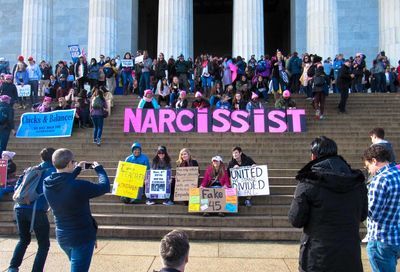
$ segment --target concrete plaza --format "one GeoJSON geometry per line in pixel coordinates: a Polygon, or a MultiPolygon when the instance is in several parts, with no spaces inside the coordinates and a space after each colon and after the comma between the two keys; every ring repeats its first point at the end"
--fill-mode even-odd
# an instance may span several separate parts
{"type": "MultiPolygon", "coordinates": [[[[229,242],[191,241],[190,256],[186,271],[190,272],[201,271],[216,271],[220,272],[229,271],[236,271],[293,272],[298,271],[298,254],[299,244],[291,242],[229,242]]],[[[90,271],[125,271],[146,272],[161,268],[161,261],[159,255],[159,241],[151,240],[122,240],[100,239],[93,257],[90,271]]],[[[69,271],[69,264],[66,256],[59,247],[56,241],[52,239],[49,254],[46,262],[45,271],[57,272],[69,271]]],[[[17,242],[17,238],[0,237],[0,271],[6,271],[15,246],[17,242]]],[[[36,240],[32,239],[32,242],[28,249],[23,263],[19,270],[22,272],[31,270],[37,248],[36,240]]],[[[365,246],[362,247],[362,254],[364,271],[371,271],[366,254],[365,246]]]]}

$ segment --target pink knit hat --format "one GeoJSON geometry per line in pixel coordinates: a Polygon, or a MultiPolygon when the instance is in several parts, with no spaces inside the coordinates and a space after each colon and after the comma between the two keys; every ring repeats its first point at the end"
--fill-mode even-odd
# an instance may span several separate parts
{"type": "Polygon", "coordinates": [[[48,97],[46,96],[43,101],[46,102],[52,103],[50,102],[52,102],[52,98],[50,97],[48,97]]]}
{"type": "Polygon", "coordinates": [[[9,104],[11,100],[11,97],[7,95],[1,95],[0,98],[0,102],[5,102],[9,104]]]}
{"type": "Polygon", "coordinates": [[[11,74],[7,74],[4,76],[5,80],[12,80],[13,76],[11,74]]]}
{"type": "Polygon", "coordinates": [[[284,98],[288,98],[292,95],[291,94],[289,90],[285,90],[282,95],[283,95],[284,98]]]}
{"type": "Polygon", "coordinates": [[[144,91],[144,96],[146,96],[150,94],[153,95],[153,94],[152,90],[148,89],[144,91]]]}
{"type": "Polygon", "coordinates": [[[259,97],[256,93],[252,92],[252,94],[251,99],[255,99],[259,97]]]}
{"type": "Polygon", "coordinates": [[[181,98],[182,97],[186,97],[187,94],[186,91],[182,90],[180,93],[181,98]]]}
{"type": "Polygon", "coordinates": [[[195,97],[198,98],[198,97],[202,97],[202,95],[199,91],[195,93],[195,97]]]}

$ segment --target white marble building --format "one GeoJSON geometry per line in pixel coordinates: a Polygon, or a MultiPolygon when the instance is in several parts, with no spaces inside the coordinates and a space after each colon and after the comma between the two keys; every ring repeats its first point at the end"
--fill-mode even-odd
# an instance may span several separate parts
{"type": "Polygon", "coordinates": [[[395,65],[400,58],[400,0],[394,0],[67,0],[0,0],[0,34],[0,55],[14,63],[18,55],[31,56],[38,60],[45,59],[54,62],[61,59],[69,60],[68,44],[79,44],[87,53],[89,57],[97,57],[101,54],[113,56],[127,52],[135,52],[143,44],[153,48],[151,53],[153,57],[161,50],[166,56],[182,54],[192,56],[204,51],[200,46],[207,44],[209,49],[220,45],[217,39],[207,40],[207,37],[215,37],[214,32],[226,34],[224,52],[249,58],[252,53],[258,56],[266,53],[273,54],[272,43],[287,53],[292,51],[317,53],[325,58],[340,52],[349,57],[360,51],[367,55],[368,65],[380,50],[384,50],[395,65]],[[207,2],[214,5],[221,4],[222,13],[218,15],[216,21],[201,10],[207,2]],[[287,12],[280,12],[278,8],[272,13],[268,13],[270,7],[282,5],[283,1],[287,12]],[[285,31],[271,32],[275,28],[287,24],[285,31]],[[156,10],[148,10],[149,3],[155,5],[156,10]],[[287,46],[279,45],[279,39],[284,39],[287,46]],[[270,24],[272,15],[279,19],[270,24]],[[210,35],[198,36],[205,31],[210,35]],[[223,12],[225,6],[230,8],[223,12]],[[151,27],[146,24],[156,24],[151,27]]]}

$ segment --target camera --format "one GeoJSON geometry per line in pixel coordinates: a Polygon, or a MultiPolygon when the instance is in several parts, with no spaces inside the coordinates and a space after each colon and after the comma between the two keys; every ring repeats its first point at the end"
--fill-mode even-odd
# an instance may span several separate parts
{"type": "Polygon", "coordinates": [[[93,163],[85,163],[84,168],[85,170],[89,169],[93,169],[93,163]]]}

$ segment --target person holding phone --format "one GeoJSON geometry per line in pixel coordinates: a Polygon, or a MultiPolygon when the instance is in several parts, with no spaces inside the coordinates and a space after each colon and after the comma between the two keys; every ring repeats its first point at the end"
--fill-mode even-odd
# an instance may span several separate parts
{"type": "Polygon", "coordinates": [[[96,242],[97,224],[91,213],[89,200],[93,198],[103,195],[110,192],[110,184],[109,179],[102,165],[97,162],[90,163],[83,161],[77,163],[74,159],[74,154],[68,149],[61,148],[55,151],[52,157],[52,161],[57,171],[44,180],[44,194],[53,212],[55,220],[57,241],[62,249],[67,255],[71,263],[71,271],[88,271],[96,242]],[[83,167],[88,168],[93,167],[98,176],[98,184],[84,180],[76,179],[83,167]]]}

